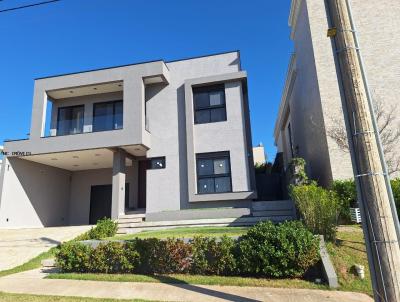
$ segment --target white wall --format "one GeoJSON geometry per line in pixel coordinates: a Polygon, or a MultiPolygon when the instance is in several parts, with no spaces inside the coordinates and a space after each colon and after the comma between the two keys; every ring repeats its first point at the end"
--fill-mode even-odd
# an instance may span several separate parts
{"type": "Polygon", "coordinates": [[[68,218],[68,209],[70,182],[70,177],[71,173],[68,171],[16,158],[4,158],[4,176],[3,189],[1,193],[0,208],[0,227],[5,228],[11,228],[36,227],[66,225],[68,218]]]}

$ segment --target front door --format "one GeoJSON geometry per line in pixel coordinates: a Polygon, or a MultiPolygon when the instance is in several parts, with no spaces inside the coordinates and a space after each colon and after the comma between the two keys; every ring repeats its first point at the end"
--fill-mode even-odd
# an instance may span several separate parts
{"type": "MultiPolygon", "coordinates": [[[[91,186],[90,205],[89,224],[94,225],[99,219],[106,218],[111,218],[112,196],[112,184],[108,185],[99,185],[91,186]]],[[[129,183],[125,183],[125,207],[129,206],[129,183]]]]}
{"type": "Polygon", "coordinates": [[[107,218],[111,218],[112,191],[112,185],[96,185],[91,187],[90,204],[90,209],[89,224],[92,225],[96,224],[97,221],[105,217],[107,218]]]}

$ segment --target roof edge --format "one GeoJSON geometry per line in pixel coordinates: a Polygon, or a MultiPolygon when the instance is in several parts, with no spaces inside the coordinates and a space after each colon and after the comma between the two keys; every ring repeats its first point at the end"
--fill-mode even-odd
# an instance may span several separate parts
{"type": "MultiPolygon", "coordinates": [[[[187,60],[198,59],[202,58],[215,56],[222,55],[230,53],[238,53],[239,61],[240,59],[240,51],[238,50],[234,50],[232,51],[228,51],[210,54],[179,59],[174,60],[166,61],[163,59],[153,60],[140,62],[121,65],[106,67],[87,70],[62,74],[59,74],[55,75],[36,78],[33,80],[39,80],[58,77],[71,75],[97,71],[105,70],[109,69],[125,67],[137,65],[146,64],[157,62],[163,62],[164,64],[187,60]]],[[[240,61],[239,64],[240,66],[240,61]]]]}

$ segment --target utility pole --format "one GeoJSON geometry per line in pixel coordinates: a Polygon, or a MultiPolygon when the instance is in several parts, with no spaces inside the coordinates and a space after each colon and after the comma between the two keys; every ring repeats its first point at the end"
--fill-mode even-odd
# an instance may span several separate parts
{"type": "Polygon", "coordinates": [[[362,220],[371,274],[373,282],[375,301],[384,302],[400,302],[400,251],[394,218],[397,219],[390,204],[390,188],[385,181],[385,174],[384,159],[379,147],[379,134],[374,126],[374,115],[368,99],[369,94],[357,40],[352,21],[350,8],[348,0],[326,0],[328,6],[332,28],[328,31],[328,35],[334,39],[335,49],[340,72],[347,120],[349,141],[351,145],[351,151],[353,160],[355,176],[363,215],[362,220]]]}

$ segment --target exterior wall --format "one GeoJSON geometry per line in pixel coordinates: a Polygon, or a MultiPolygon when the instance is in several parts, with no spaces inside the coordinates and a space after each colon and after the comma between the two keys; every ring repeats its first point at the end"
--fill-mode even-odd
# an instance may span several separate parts
{"type": "Polygon", "coordinates": [[[263,146],[256,146],[258,147],[253,147],[253,152],[254,162],[255,166],[257,164],[263,164],[267,161],[266,160],[265,150],[263,146]]]}
{"type": "MultiPolygon", "coordinates": [[[[294,119],[298,120],[293,127],[294,139],[300,146],[299,156],[304,157],[309,165],[311,176],[326,185],[333,179],[345,179],[353,177],[351,161],[349,154],[339,149],[337,144],[325,133],[335,126],[337,122],[344,124],[344,117],[340,85],[340,80],[337,73],[337,64],[334,54],[331,39],[326,37],[326,31],[329,26],[327,13],[324,1],[312,0],[293,0],[290,20],[297,61],[297,75],[296,86],[291,97],[291,111],[294,119]],[[318,145],[309,141],[319,141],[318,145]]],[[[397,98],[400,92],[399,82],[400,78],[400,42],[397,38],[400,30],[400,8],[396,0],[385,0],[378,3],[359,0],[349,0],[353,10],[354,20],[359,37],[362,55],[365,61],[365,66],[373,97],[383,102],[387,112],[394,111],[398,122],[400,122],[400,109],[397,98]]],[[[278,136],[276,140],[279,149],[278,136]]]]}
{"type": "MultiPolygon", "coordinates": [[[[88,224],[89,222],[90,202],[91,186],[98,185],[110,185],[112,182],[112,169],[99,169],[95,170],[89,170],[73,172],[71,178],[71,190],[69,204],[69,225],[81,225],[88,224]]],[[[135,175],[136,169],[132,166],[127,167],[126,180],[130,187],[129,192],[129,200],[131,205],[137,205],[137,175],[135,175]]]]}
{"type": "MultiPolygon", "coordinates": [[[[296,61],[295,68],[296,74],[293,86],[287,97],[291,120],[293,144],[297,152],[296,155],[305,159],[307,163],[307,171],[310,177],[317,180],[323,185],[327,185],[332,179],[329,155],[327,141],[325,134],[324,119],[322,110],[320,90],[318,88],[318,77],[316,63],[315,50],[313,46],[312,26],[309,22],[309,14],[306,0],[301,3],[294,40],[296,61]]],[[[287,139],[283,137],[283,143],[287,139]]]]}
{"type": "Polygon", "coordinates": [[[38,227],[64,225],[68,222],[68,206],[70,190],[70,177],[71,173],[68,171],[16,158],[4,158],[4,176],[3,189],[1,193],[0,208],[0,227],[4,228],[27,227],[38,227]]]}

